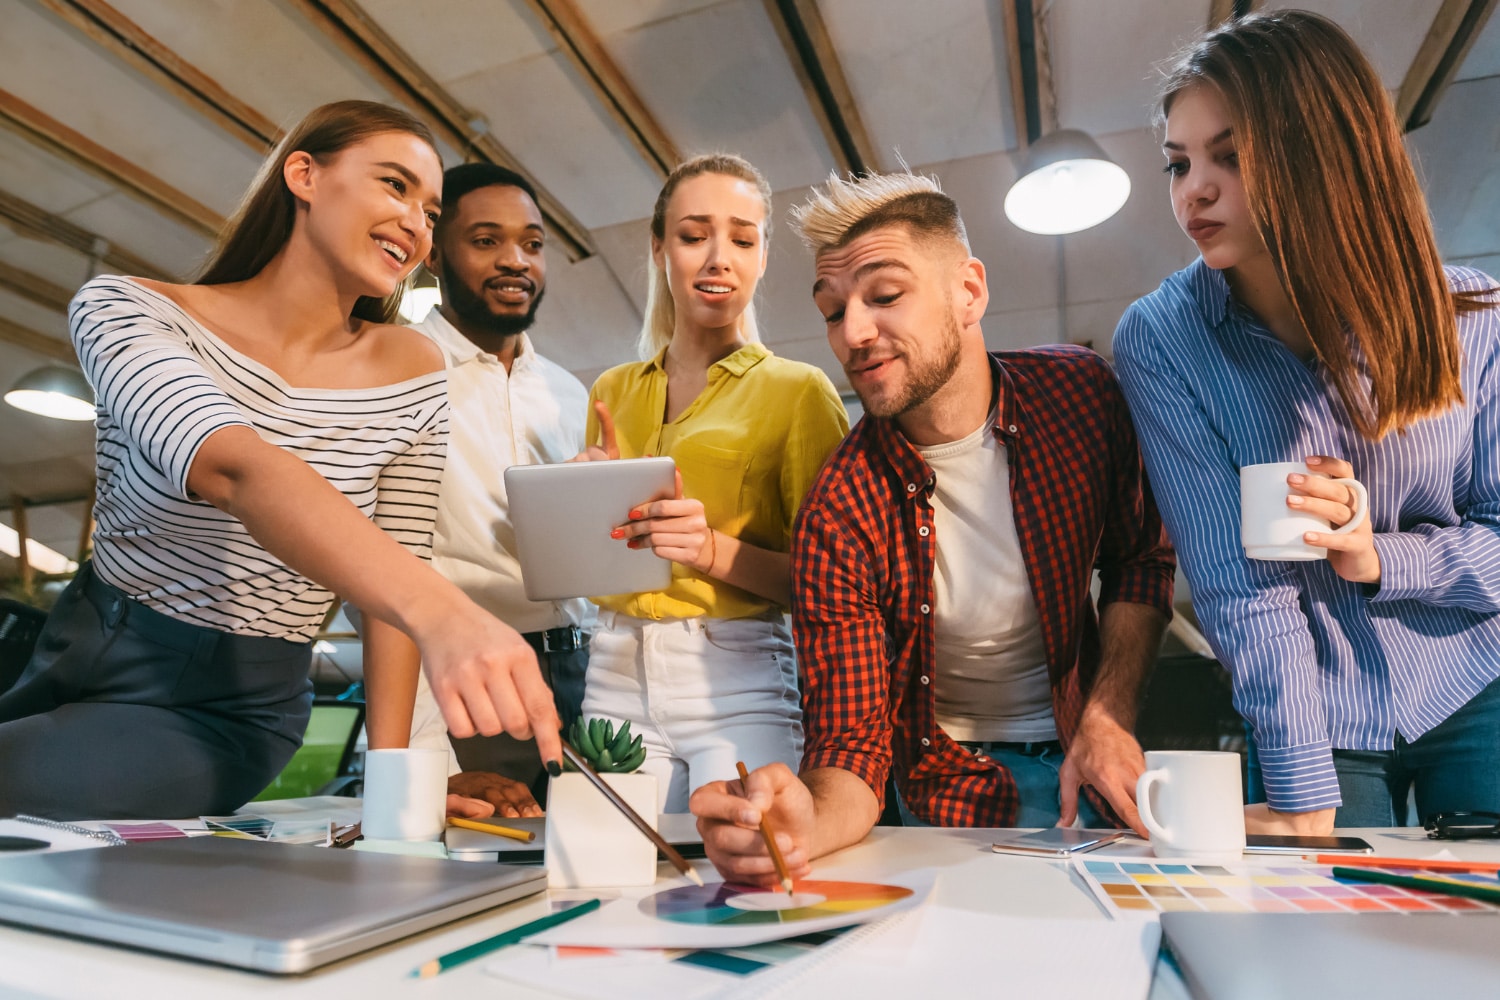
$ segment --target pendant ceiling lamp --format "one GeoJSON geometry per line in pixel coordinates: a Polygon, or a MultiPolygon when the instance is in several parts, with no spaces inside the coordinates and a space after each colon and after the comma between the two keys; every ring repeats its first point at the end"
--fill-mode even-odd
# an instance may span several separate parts
{"type": "Polygon", "coordinates": [[[1082,130],[1060,129],[1045,135],[1029,148],[1021,177],[1013,184],[1005,198],[1004,209],[1008,218],[1021,229],[1035,234],[1056,235],[1072,233],[1093,227],[1113,216],[1129,198],[1131,186],[1128,174],[1110,159],[1094,139],[1082,130]]]}
{"type": "Polygon", "coordinates": [[[58,365],[50,365],[35,370],[20,379],[4,397],[6,403],[21,410],[52,418],[74,421],[91,420],[95,418],[95,399],[89,383],[78,370],[58,365]]]}

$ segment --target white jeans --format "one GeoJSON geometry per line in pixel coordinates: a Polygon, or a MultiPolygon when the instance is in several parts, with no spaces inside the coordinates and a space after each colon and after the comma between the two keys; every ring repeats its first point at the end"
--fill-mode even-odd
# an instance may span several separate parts
{"type": "Polygon", "coordinates": [[[736,762],[742,760],[750,770],[780,760],[796,771],[804,748],[793,646],[785,620],[696,618],[653,621],[602,610],[592,640],[582,715],[631,722],[632,730],[642,735],[648,758],[640,770],[656,776],[661,812],[686,812],[690,792],[707,782],[737,778],[736,762]]]}

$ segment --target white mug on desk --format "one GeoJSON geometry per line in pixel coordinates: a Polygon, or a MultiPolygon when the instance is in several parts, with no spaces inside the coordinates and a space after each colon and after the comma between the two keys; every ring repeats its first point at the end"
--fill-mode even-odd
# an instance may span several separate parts
{"type": "Polygon", "coordinates": [[[1146,769],[1137,783],[1137,809],[1149,833],[1153,851],[1158,858],[1181,857],[1221,861],[1237,860],[1244,853],[1245,837],[1242,766],[1238,753],[1201,751],[1149,751],[1145,753],[1146,769]]]}
{"type": "Polygon", "coordinates": [[[1332,480],[1349,488],[1355,497],[1356,505],[1352,519],[1335,530],[1327,520],[1286,506],[1290,490],[1286,477],[1295,473],[1311,476],[1319,476],[1302,462],[1280,462],[1245,466],[1241,468],[1241,539],[1247,557],[1262,560],[1308,561],[1326,558],[1328,550],[1305,543],[1303,536],[1307,531],[1344,535],[1358,528],[1368,515],[1369,500],[1366,488],[1354,478],[1344,478],[1332,480]]]}
{"type": "Polygon", "coordinates": [[[363,801],[362,832],[366,840],[435,841],[442,838],[446,825],[446,797],[449,756],[443,749],[372,749],[366,752],[363,801]]]}

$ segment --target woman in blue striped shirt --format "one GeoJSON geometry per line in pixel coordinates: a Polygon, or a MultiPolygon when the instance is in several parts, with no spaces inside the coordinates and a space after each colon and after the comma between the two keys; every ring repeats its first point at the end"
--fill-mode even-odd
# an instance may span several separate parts
{"type": "Polygon", "coordinates": [[[372,747],[407,745],[421,647],[435,695],[455,736],[535,729],[545,760],[558,760],[557,717],[529,646],[427,566],[446,443],[448,407],[442,357],[424,336],[392,323],[404,280],[429,251],[442,185],[441,161],[429,130],[404,112],[371,102],[345,101],[314,110],[270,155],[202,277],[189,286],[104,275],[83,286],[69,309],[74,345],[98,399],[95,555],[58,599],[25,672],[0,701],[0,815],[21,811],[63,818],[177,817],[233,811],[270,783],[301,742],[311,706],[310,642],[337,593],[366,609],[365,659],[372,747]]]}
{"type": "MultiPolygon", "coordinates": [[[[1233,676],[1236,706],[1251,725],[1266,802],[1246,809],[1251,832],[1326,833],[1331,827],[1404,825],[1413,787],[1420,817],[1451,810],[1500,810],[1500,408],[1500,298],[1487,275],[1441,265],[1423,197],[1388,96],[1373,68],[1341,28],[1314,13],[1282,11],[1243,18],[1215,30],[1191,48],[1168,78],[1161,104],[1172,210],[1203,256],[1128,309],[1114,337],[1114,355],[1161,512],[1179,552],[1205,632],[1233,676]],[[1369,518],[1350,534],[1308,533],[1306,542],[1329,550],[1326,561],[1251,561],[1239,544],[1241,466],[1303,460],[1315,473],[1359,479],[1370,491],[1369,518]]],[[[1351,491],[1323,476],[1291,475],[1288,505],[1341,525],[1354,518],[1351,491]]]]}

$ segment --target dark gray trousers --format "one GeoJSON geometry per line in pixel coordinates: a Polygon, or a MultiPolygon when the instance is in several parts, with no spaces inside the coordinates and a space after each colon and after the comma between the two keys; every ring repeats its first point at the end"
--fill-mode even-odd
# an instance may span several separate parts
{"type": "Polygon", "coordinates": [[[96,577],[86,563],[61,596],[50,615],[31,660],[14,687],[0,695],[0,816],[19,812],[63,819],[182,818],[233,812],[271,783],[301,744],[311,707],[310,645],[282,639],[241,636],[176,620],[139,604],[96,577]]]}

